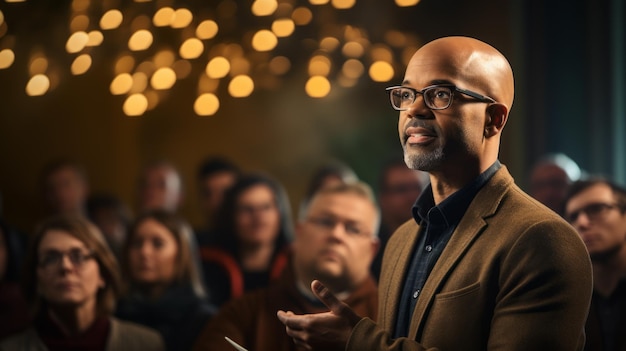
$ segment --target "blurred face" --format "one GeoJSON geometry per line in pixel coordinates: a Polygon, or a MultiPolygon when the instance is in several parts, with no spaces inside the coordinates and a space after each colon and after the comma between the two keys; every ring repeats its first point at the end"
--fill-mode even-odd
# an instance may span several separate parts
{"type": "Polygon", "coordinates": [[[586,189],[570,199],[566,205],[565,216],[575,228],[578,232],[583,240],[593,261],[600,261],[611,257],[618,252],[623,249],[626,244],[626,213],[624,213],[617,207],[615,198],[610,187],[604,184],[597,184],[586,189]]]}
{"type": "Polygon", "coordinates": [[[143,221],[137,228],[135,233],[131,238],[130,249],[128,253],[131,278],[136,282],[142,285],[155,285],[157,286],[168,285],[174,281],[176,271],[178,252],[178,245],[172,233],[163,225],[157,221],[149,218],[143,221]]]}
{"type": "Polygon", "coordinates": [[[200,182],[201,194],[201,204],[207,216],[210,217],[214,215],[221,204],[223,200],[224,194],[235,182],[237,178],[236,174],[228,171],[222,171],[224,172],[219,172],[207,177],[200,182]]]}
{"type": "Polygon", "coordinates": [[[48,204],[55,213],[64,214],[79,214],[83,211],[83,207],[88,191],[86,182],[74,168],[70,167],[63,167],[50,174],[46,180],[46,192],[48,204]]]}
{"type": "Polygon", "coordinates": [[[309,283],[311,279],[319,279],[337,292],[350,290],[369,275],[369,267],[378,247],[378,242],[374,237],[376,230],[376,209],[368,200],[355,194],[321,194],[313,198],[306,220],[298,223],[294,245],[294,254],[295,268],[300,278],[305,280],[305,285],[309,283]]]}
{"type": "Polygon", "coordinates": [[[536,167],[531,174],[530,185],[530,195],[557,213],[561,213],[564,199],[569,185],[568,176],[564,170],[557,166],[548,164],[536,167]]]}
{"type": "Polygon", "coordinates": [[[140,199],[140,206],[142,210],[162,209],[169,211],[175,211],[178,207],[181,197],[181,181],[176,171],[169,167],[154,167],[145,171],[144,178],[142,179],[140,199]]]}
{"type": "Polygon", "coordinates": [[[37,284],[39,293],[51,306],[81,307],[86,306],[93,307],[95,313],[96,295],[99,288],[104,287],[105,283],[100,273],[98,263],[93,257],[91,252],[84,243],[67,232],[59,230],[50,230],[44,234],[37,250],[39,259],[37,271],[37,284]]]}
{"type": "Polygon", "coordinates": [[[240,194],[236,204],[235,225],[239,240],[245,245],[257,245],[272,243],[278,235],[280,228],[280,215],[272,189],[266,185],[261,184],[250,187],[240,194]]]}
{"type": "MultiPolygon", "coordinates": [[[[422,186],[419,173],[406,167],[397,166],[390,169],[386,172],[384,184],[381,190],[380,200],[380,204],[383,221],[388,225],[398,225],[411,218],[411,209],[416,200],[422,192],[422,186]]],[[[394,228],[388,228],[393,230],[394,228]]]]}

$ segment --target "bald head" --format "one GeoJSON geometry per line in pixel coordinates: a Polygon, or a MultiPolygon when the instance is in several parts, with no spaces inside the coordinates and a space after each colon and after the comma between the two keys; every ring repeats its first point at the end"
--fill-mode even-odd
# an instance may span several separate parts
{"type": "Polygon", "coordinates": [[[428,66],[435,65],[448,74],[460,88],[473,87],[480,93],[491,97],[498,102],[506,106],[509,112],[513,102],[514,92],[514,81],[511,67],[507,59],[495,48],[483,42],[473,38],[456,36],[437,39],[422,46],[413,56],[407,68],[407,73],[411,67],[418,68],[424,65],[428,66]]]}

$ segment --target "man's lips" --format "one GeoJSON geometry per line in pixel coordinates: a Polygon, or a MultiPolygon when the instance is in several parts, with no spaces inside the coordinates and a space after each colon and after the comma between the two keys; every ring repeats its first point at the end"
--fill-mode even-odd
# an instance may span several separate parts
{"type": "Polygon", "coordinates": [[[429,142],[436,138],[436,133],[430,129],[422,127],[408,127],[405,131],[405,135],[406,143],[411,144],[421,144],[429,142]]]}

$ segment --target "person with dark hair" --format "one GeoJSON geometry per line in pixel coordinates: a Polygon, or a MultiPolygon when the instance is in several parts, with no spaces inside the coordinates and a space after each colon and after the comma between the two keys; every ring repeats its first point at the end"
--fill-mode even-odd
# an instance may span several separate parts
{"type": "Polygon", "coordinates": [[[219,241],[213,246],[200,248],[206,284],[211,288],[211,301],[218,307],[231,298],[241,296],[243,292],[266,286],[272,280],[277,279],[287,262],[287,252],[293,233],[290,207],[288,198],[281,184],[268,175],[256,173],[244,175],[226,192],[223,205],[220,210],[216,225],[219,241]]]}
{"type": "Polygon", "coordinates": [[[521,190],[499,158],[500,140],[513,103],[514,81],[511,66],[505,56],[489,44],[470,37],[454,36],[436,39],[421,46],[408,61],[402,84],[386,88],[391,105],[398,113],[398,134],[408,168],[429,172],[430,182],[412,207],[412,218],[397,229],[388,242],[383,259],[379,284],[379,311],[378,322],[359,316],[318,280],[311,282],[311,292],[330,309],[324,313],[300,315],[287,311],[277,311],[277,317],[285,324],[287,333],[302,349],[355,351],[402,350],[476,351],[495,350],[517,351],[538,350],[563,351],[582,350],[585,341],[584,325],[590,301],[592,284],[591,265],[580,237],[566,221],[521,190]]]}
{"type": "Polygon", "coordinates": [[[28,311],[28,307],[19,286],[20,275],[20,271],[23,255],[23,241],[20,234],[0,220],[0,340],[8,336],[24,329],[29,325],[31,320],[28,311]]]}
{"type": "Polygon", "coordinates": [[[562,153],[550,153],[543,156],[537,160],[531,169],[529,177],[529,193],[531,196],[557,213],[563,215],[564,198],[570,185],[574,182],[584,177],[583,172],[574,160],[562,153]]]}
{"type": "Polygon", "coordinates": [[[42,171],[40,181],[44,198],[44,202],[47,206],[50,214],[56,214],[86,216],[86,203],[89,192],[89,184],[86,171],[81,165],[74,161],[67,159],[60,159],[51,162],[46,165],[42,171]]]}
{"type": "Polygon", "coordinates": [[[611,181],[600,177],[573,182],[565,196],[565,207],[564,216],[576,229],[586,245],[593,267],[593,296],[585,328],[586,336],[585,351],[611,351],[626,350],[626,189],[611,181]]]}
{"type": "Polygon", "coordinates": [[[88,218],[100,229],[111,249],[118,259],[121,257],[121,251],[127,235],[128,228],[130,225],[132,215],[130,209],[117,197],[110,194],[101,193],[90,195],[87,201],[87,210],[88,218]]]}
{"type": "Polygon", "coordinates": [[[20,350],[164,350],[163,340],[156,331],[136,324],[119,320],[111,316],[121,287],[117,262],[97,227],[82,217],[72,216],[61,216],[47,219],[37,229],[26,257],[23,273],[23,292],[33,310],[34,321],[31,327],[0,342],[0,350],[12,351],[20,350]]]}
{"type": "Polygon", "coordinates": [[[205,223],[203,228],[196,230],[196,234],[201,247],[209,244],[214,244],[216,240],[214,228],[218,211],[223,202],[224,194],[237,180],[241,173],[239,167],[229,160],[223,157],[213,156],[204,160],[198,168],[197,179],[199,199],[205,223]]]}
{"type": "Polygon", "coordinates": [[[284,327],[275,315],[277,309],[287,309],[300,313],[322,312],[324,307],[317,302],[307,287],[311,279],[316,278],[321,280],[346,303],[363,315],[375,319],[378,299],[376,283],[369,271],[370,264],[378,248],[377,232],[380,216],[372,190],[367,184],[360,182],[338,184],[320,189],[313,197],[307,211],[297,224],[290,263],[278,280],[270,283],[268,287],[251,292],[224,305],[218,314],[207,324],[193,349],[197,351],[227,350],[231,348],[223,337],[227,336],[250,350],[259,351],[295,351],[297,347],[284,332],[284,327]]]}
{"type": "Polygon", "coordinates": [[[141,215],[135,220],[130,230],[122,255],[122,272],[128,284],[128,291],[118,304],[116,314],[118,318],[135,322],[156,329],[164,338],[167,350],[189,350],[201,329],[216,310],[208,303],[197,254],[197,247],[194,236],[188,223],[179,216],[171,212],[163,210],[152,210],[141,215]]]}

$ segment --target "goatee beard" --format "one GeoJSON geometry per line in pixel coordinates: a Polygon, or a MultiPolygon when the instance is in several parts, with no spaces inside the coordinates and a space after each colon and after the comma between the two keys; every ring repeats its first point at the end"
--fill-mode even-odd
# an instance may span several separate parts
{"type": "Polygon", "coordinates": [[[441,165],[444,160],[443,150],[439,148],[430,152],[419,154],[409,154],[407,151],[405,146],[403,145],[404,156],[404,160],[408,168],[415,170],[419,170],[423,171],[428,172],[432,171],[436,169],[441,165]]]}

